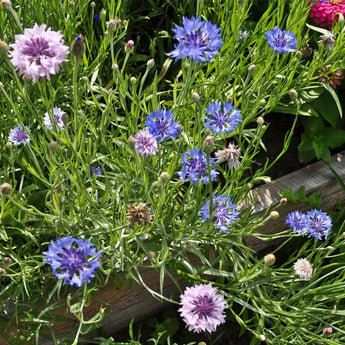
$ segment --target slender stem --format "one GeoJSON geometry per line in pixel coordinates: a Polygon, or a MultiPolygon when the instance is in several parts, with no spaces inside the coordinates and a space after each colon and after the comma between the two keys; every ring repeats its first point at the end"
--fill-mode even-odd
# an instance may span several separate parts
{"type": "Polygon", "coordinates": [[[74,62],[73,79],[73,85],[74,111],[74,119],[75,141],[74,139],[75,150],[77,150],[77,142],[79,126],[78,119],[78,85],[77,78],[78,72],[79,58],[75,58],[74,62]]]}

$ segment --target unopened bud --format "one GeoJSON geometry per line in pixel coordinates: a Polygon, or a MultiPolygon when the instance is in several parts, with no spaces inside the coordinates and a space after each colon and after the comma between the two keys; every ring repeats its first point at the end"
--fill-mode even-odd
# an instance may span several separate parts
{"type": "Polygon", "coordinates": [[[298,94],[296,90],[293,89],[289,91],[289,95],[292,100],[295,100],[298,96],[298,94]]]}
{"type": "Polygon", "coordinates": [[[264,123],[264,118],[260,116],[260,117],[257,118],[257,123],[260,128],[264,123]]]}
{"type": "Polygon", "coordinates": [[[180,124],[179,123],[178,128],[179,133],[182,133],[184,130],[184,128],[182,124],[180,124]]]}
{"type": "Polygon", "coordinates": [[[100,12],[100,18],[102,22],[105,21],[107,13],[106,9],[103,8],[100,12]]]}
{"type": "Polygon", "coordinates": [[[115,63],[113,63],[111,67],[112,70],[119,70],[119,66],[115,63]]]}
{"type": "Polygon", "coordinates": [[[279,214],[277,211],[272,211],[270,214],[270,218],[274,219],[278,219],[280,215],[279,214]]]}
{"type": "Polygon", "coordinates": [[[161,181],[164,183],[166,183],[170,178],[170,174],[167,172],[163,172],[160,176],[161,181]]]}
{"type": "Polygon", "coordinates": [[[153,259],[155,257],[155,253],[153,251],[149,251],[147,255],[149,259],[153,259]]]}
{"type": "Polygon", "coordinates": [[[262,342],[264,342],[266,339],[264,335],[262,333],[259,337],[259,340],[262,342]]]}
{"type": "Polygon", "coordinates": [[[13,7],[12,6],[12,5],[10,0],[2,0],[1,2],[1,6],[5,9],[7,10],[13,7]]]}
{"type": "Polygon", "coordinates": [[[5,270],[4,269],[0,267],[0,276],[2,276],[5,272],[5,270]]]}
{"type": "Polygon", "coordinates": [[[126,44],[125,47],[125,51],[126,53],[130,53],[133,52],[134,48],[134,42],[133,40],[129,40],[126,44]]]}
{"type": "Polygon", "coordinates": [[[256,70],[256,66],[257,65],[253,64],[248,67],[248,71],[249,75],[252,75],[255,71],[256,70]]]}
{"type": "Polygon", "coordinates": [[[11,258],[7,256],[5,256],[3,260],[4,263],[7,267],[11,262],[11,258]]]}
{"type": "Polygon", "coordinates": [[[265,265],[270,266],[271,266],[275,263],[276,259],[275,255],[271,253],[269,254],[268,254],[264,257],[264,261],[265,265]]]}
{"type": "Polygon", "coordinates": [[[135,151],[136,140],[134,136],[130,135],[128,138],[128,143],[135,151]]]}
{"type": "Polygon", "coordinates": [[[49,145],[50,150],[51,152],[55,152],[59,145],[58,144],[56,141],[51,141],[49,145]]]}
{"type": "Polygon", "coordinates": [[[134,76],[130,78],[130,81],[132,85],[135,85],[137,81],[137,80],[134,76]]]}
{"type": "Polygon", "coordinates": [[[55,225],[58,226],[60,226],[62,223],[61,219],[56,219],[55,221],[55,225]]]}
{"type": "Polygon", "coordinates": [[[214,140],[212,136],[207,136],[204,141],[203,146],[203,151],[209,154],[213,152],[215,147],[214,142],[214,140]]]}
{"type": "Polygon", "coordinates": [[[152,69],[150,68],[154,67],[155,63],[154,59],[151,59],[147,61],[147,68],[152,69]]]}
{"type": "Polygon", "coordinates": [[[95,2],[91,2],[90,6],[93,8],[96,6],[95,2]]]}
{"type": "Polygon", "coordinates": [[[64,124],[66,125],[68,123],[69,119],[69,115],[67,113],[63,113],[65,114],[62,114],[61,118],[64,124]]]}
{"type": "MultiPolygon", "coordinates": [[[[117,29],[121,27],[121,20],[116,18],[114,19],[109,20],[106,24],[107,24],[107,29],[109,33],[114,33],[117,29]]],[[[134,46],[134,43],[133,44],[134,46]]]]}
{"type": "Polygon", "coordinates": [[[288,201],[289,200],[285,197],[284,197],[280,199],[280,204],[286,204],[288,201]]]}
{"type": "Polygon", "coordinates": [[[199,103],[200,99],[200,97],[198,93],[196,92],[192,92],[192,96],[191,96],[193,101],[196,103],[199,103]]]}
{"type": "Polygon", "coordinates": [[[232,103],[233,101],[233,99],[230,95],[229,97],[228,95],[227,100],[228,103],[232,103]]]}
{"type": "Polygon", "coordinates": [[[331,335],[333,332],[333,328],[332,327],[328,327],[324,329],[323,333],[326,335],[331,335]]]}
{"type": "Polygon", "coordinates": [[[2,41],[0,41],[0,54],[1,54],[7,57],[8,53],[8,46],[6,42],[2,41]]]}
{"type": "Polygon", "coordinates": [[[11,185],[8,183],[4,183],[0,186],[0,190],[1,194],[7,195],[11,193],[12,189],[11,185]]]}
{"type": "Polygon", "coordinates": [[[12,142],[8,141],[7,143],[6,141],[6,147],[9,149],[11,149],[13,146],[12,142]]]}
{"type": "Polygon", "coordinates": [[[73,42],[72,41],[71,49],[71,53],[78,59],[84,54],[85,50],[85,44],[81,36],[79,34],[73,42]]]}

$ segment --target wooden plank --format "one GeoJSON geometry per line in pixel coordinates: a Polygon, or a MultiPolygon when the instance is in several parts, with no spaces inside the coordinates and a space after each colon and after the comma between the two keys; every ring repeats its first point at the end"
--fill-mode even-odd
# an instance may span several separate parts
{"type": "MultiPolygon", "coordinates": [[[[322,201],[321,206],[323,211],[330,211],[336,203],[343,204],[345,200],[345,192],[330,169],[323,161],[319,161],[290,174],[286,175],[267,185],[254,188],[251,192],[252,197],[259,194],[254,202],[254,214],[264,212],[269,206],[278,205],[282,197],[280,192],[290,188],[296,193],[300,191],[303,186],[305,186],[307,197],[315,192],[322,193],[322,201]]],[[[300,203],[289,202],[280,206],[277,210],[280,216],[279,218],[269,221],[266,225],[259,229],[260,232],[267,235],[272,234],[288,229],[288,227],[285,223],[287,214],[295,210],[305,211],[309,210],[307,205],[300,203]]],[[[344,182],[345,178],[345,151],[336,154],[331,157],[332,167],[344,182]]],[[[247,237],[246,240],[247,245],[258,251],[274,243],[272,240],[268,241],[263,241],[253,237],[247,237]]]]}

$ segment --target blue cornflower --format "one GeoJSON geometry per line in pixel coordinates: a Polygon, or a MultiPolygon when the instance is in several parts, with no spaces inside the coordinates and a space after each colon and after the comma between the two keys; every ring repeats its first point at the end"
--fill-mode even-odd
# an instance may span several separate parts
{"type": "Polygon", "coordinates": [[[212,216],[210,216],[210,202],[208,199],[206,202],[201,208],[199,214],[204,222],[210,218],[213,220],[213,224],[220,229],[219,232],[229,232],[229,226],[238,219],[239,211],[237,211],[237,205],[230,202],[232,197],[224,195],[217,196],[213,195],[213,205],[212,216]]]}
{"type": "Polygon", "coordinates": [[[309,230],[308,237],[313,237],[317,239],[322,240],[322,236],[326,240],[331,229],[332,225],[332,218],[325,213],[320,210],[319,210],[314,209],[307,212],[306,215],[309,221],[309,230]]]}
{"type": "Polygon", "coordinates": [[[53,114],[53,116],[51,116],[47,111],[44,115],[44,119],[43,121],[46,127],[51,130],[55,130],[53,129],[55,128],[52,122],[52,120],[55,121],[56,128],[59,130],[63,130],[64,128],[64,124],[63,117],[65,113],[65,112],[60,109],[62,108],[54,107],[52,112],[53,114]]]}
{"type": "Polygon", "coordinates": [[[238,40],[242,42],[247,36],[248,35],[248,31],[247,30],[241,31],[243,30],[239,30],[238,35],[238,37],[239,35],[238,40]]]}
{"type": "Polygon", "coordinates": [[[147,128],[150,134],[152,134],[154,138],[158,141],[163,141],[169,138],[175,138],[179,131],[179,123],[174,121],[173,115],[175,114],[170,111],[164,110],[157,110],[153,112],[147,117],[145,125],[147,128]]]}
{"type": "Polygon", "coordinates": [[[96,166],[98,167],[90,167],[90,172],[91,178],[95,175],[93,174],[100,176],[98,175],[103,175],[103,174],[102,170],[100,166],[96,166]]]}
{"type": "Polygon", "coordinates": [[[325,213],[320,210],[313,209],[305,214],[299,211],[293,211],[287,215],[286,222],[295,232],[299,234],[306,235],[309,237],[313,237],[319,240],[326,239],[332,226],[332,218],[325,213]]]}
{"type": "Polygon", "coordinates": [[[278,27],[274,27],[272,30],[268,30],[266,33],[265,38],[267,39],[268,45],[272,48],[274,52],[276,52],[280,54],[285,54],[289,52],[293,52],[296,51],[297,43],[297,39],[296,41],[295,36],[292,32],[288,31],[282,30],[278,27]]]}
{"type": "Polygon", "coordinates": [[[94,13],[94,16],[93,17],[95,21],[101,23],[102,21],[99,13],[94,13]]]}
{"type": "Polygon", "coordinates": [[[308,220],[304,213],[303,213],[299,211],[293,211],[287,215],[286,222],[287,225],[293,229],[293,231],[299,234],[306,234],[309,225],[308,220]]]}
{"type": "Polygon", "coordinates": [[[68,235],[55,241],[57,242],[52,241],[48,248],[48,251],[44,252],[43,251],[45,263],[50,264],[54,275],[59,279],[64,279],[66,284],[73,286],[80,287],[85,283],[90,283],[90,278],[94,277],[94,272],[100,265],[99,260],[101,256],[101,251],[96,251],[94,245],[90,244],[89,240],[84,241],[80,239],[76,239],[68,235]]]}
{"type": "MultiPolygon", "coordinates": [[[[188,178],[192,183],[197,184],[202,181],[205,184],[209,182],[207,158],[206,154],[199,149],[196,148],[187,152],[183,153],[182,158],[182,171],[177,173],[180,179],[184,181],[188,178]]],[[[211,180],[215,181],[218,173],[214,168],[210,170],[211,180]]],[[[210,169],[215,163],[215,159],[210,156],[210,169]]]]}
{"type": "Polygon", "coordinates": [[[210,128],[215,135],[219,133],[231,133],[240,122],[242,122],[241,116],[241,112],[235,107],[231,103],[225,102],[223,108],[220,101],[215,101],[214,103],[210,103],[205,112],[211,117],[204,116],[201,118],[206,119],[205,127],[210,128]]]}
{"type": "Polygon", "coordinates": [[[27,130],[31,131],[28,128],[24,129],[22,125],[21,126],[20,124],[15,127],[11,129],[8,138],[8,140],[14,144],[16,146],[20,145],[21,144],[25,145],[30,142],[31,139],[27,131],[27,130]]]}
{"type": "Polygon", "coordinates": [[[189,59],[202,62],[211,60],[213,56],[219,54],[219,50],[222,46],[223,43],[221,39],[220,28],[208,21],[202,21],[200,17],[197,18],[193,17],[190,19],[183,17],[183,27],[176,25],[173,31],[175,33],[175,37],[179,42],[173,46],[176,48],[171,52],[167,54],[176,60],[188,58],[189,59]]]}

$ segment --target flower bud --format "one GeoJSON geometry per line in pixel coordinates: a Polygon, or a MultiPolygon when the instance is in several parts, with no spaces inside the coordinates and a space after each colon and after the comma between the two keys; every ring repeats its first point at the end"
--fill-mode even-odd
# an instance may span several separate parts
{"type": "Polygon", "coordinates": [[[108,32],[110,33],[114,33],[117,29],[121,27],[121,20],[116,18],[110,20],[106,23],[108,32]]]}
{"type": "Polygon", "coordinates": [[[126,43],[125,48],[125,52],[128,53],[132,53],[134,49],[134,41],[132,40],[130,40],[126,43]]]}
{"type": "Polygon", "coordinates": [[[248,69],[248,74],[251,75],[255,72],[256,68],[256,66],[257,65],[253,64],[249,66],[248,69]]]}
{"type": "Polygon", "coordinates": [[[111,67],[112,70],[119,70],[119,66],[115,63],[113,63],[111,67]]]}
{"type": "Polygon", "coordinates": [[[184,130],[184,128],[182,124],[180,124],[179,123],[178,128],[179,133],[182,133],[184,130]]]}
{"type": "Polygon", "coordinates": [[[12,5],[10,0],[3,0],[1,1],[1,5],[4,9],[8,10],[12,8],[12,5]]]}
{"type": "Polygon", "coordinates": [[[266,339],[264,335],[262,333],[259,338],[260,341],[262,342],[266,341],[266,339]]]}
{"type": "Polygon", "coordinates": [[[333,332],[333,328],[332,327],[328,327],[324,329],[323,333],[326,335],[331,335],[333,332]]]}
{"type": "Polygon", "coordinates": [[[4,269],[0,267],[0,276],[2,276],[5,272],[5,270],[4,269]]]}
{"type": "Polygon", "coordinates": [[[274,219],[278,219],[280,215],[279,214],[277,211],[272,211],[270,214],[270,218],[274,219]]]}
{"type": "Polygon", "coordinates": [[[106,9],[103,8],[100,12],[100,18],[102,22],[105,21],[107,13],[106,9]]]}
{"type": "Polygon", "coordinates": [[[7,57],[8,55],[8,46],[6,42],[2,41],[0,41],[0,54],[1,54],[7,57]]]}
{"type": "Polygon", "coordinates": [[[69,119],[69,115],[67,113],[63,113],[65,114],[62,114],[61,118],[64,124],[66,125],[68,123],[69,119]]]}
{"type": "Polygon", "coordinates": [[[198,93],[196,92],[192,92],[192,96],[191,96],[193,101],[196,103],[199,103],[200,101],[200,97],[198,93]]]}
{"type": "Polygon", "coordinates": [[[51,152],[55,152],[59,145],[58,144],[56,141],[51,141],[49,145],[50,150],[51,152]]]}
{"type": "Polygon", "coordinates": [[[212,136],[207,136],[204,141],[203,146],[203,151],[209,154],[213,152],[215,147],[214,142],[214,140],[212,136]]]}
{"type": "Polygon", "coordinates": [[[266,266],[271,266],[275,263],[276,259],[275,255],[271,253],[269,254],[267,254],[264,258],[264,262],[266,266]]]}
{"type": "Polygon", "coordinates": [[[6,141],[6,147],[9,149],[11,149],[13,146],[12,142],[8,141],[7,143],[6,141]]]}
{"type": "Polygon", "coordinates": [[[155,63],[154,59],[151,59],[147,61],[147,68],[150,69],[154,67],[155,63]]]}
{"type": "Polygon", "coordinates": [[[96,5],[94,1],[93,2],[92,1],[90,5],[93,9],[96,5]]]}
{"type": "Polygon", "coordinates": [[[7,256],[5,256],[3,260],[4,263],[7,267],[11,262],[11,258],[7,256]]]}
{"type": "Polygon", "coordinates": [[[130,135],[128,138],[128,143],[135,151],[136,140],[134,136],[130,135]]]}
{"type": "Polygon", "coordinates": [[[280,199],[280,204],[286,204],[288,201],[289,200],[285,197],[284,197],[280,199]]]}
{"type": "Polygon", "coordinates": [[[155,257],[155,253],[153,251],[149,251],[147,255],[149,259],[153,259],[155,257]]]}
{"type": "Polygon", "coordinates": [[[170,174],[167,172],[163,172],[160,176],[161,181],[165,184],[170,178],[170,174]]]}
{"type": "Polygon", "coordinates": [[[8,183],[4,183],[0,186],[0,190],[1,194],[7,195],[11,193],[12,189],[11,185],[8,183]]]}
{"type": "Polygon", "coordinates": [[[132,85],[135,85],[137,81],[137,80],[134,76],[130,78],[130,81],[132,85]]]}
{"type": "Polygon", "coordinates": [[[71,46],[71,53],[78,59],[84,54],[85,50],[85,44],[81,36],[79,34],[73,42],[71,46]]]}
{"type": "Polygon", "coordinates": [[[61,219],[56,219],[55,221],[55,225],[58,226],[60,226],[62,223],[61,219]]]}
{"type": "Polygon", "coordinates": [[[292,100],[293,100],[297,99],[298,95],[297,91],[293,89],[289,91],[289,95],[292,100]]]}

